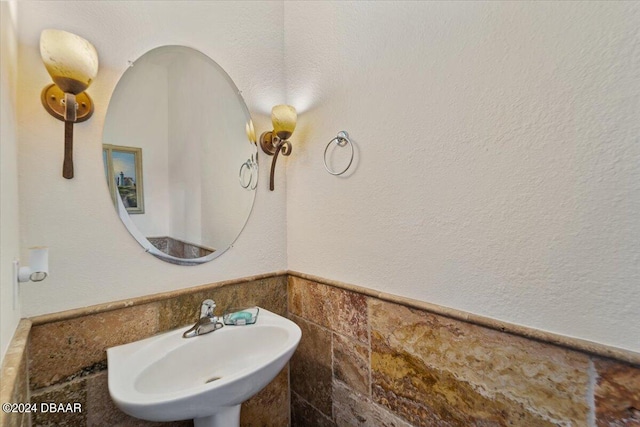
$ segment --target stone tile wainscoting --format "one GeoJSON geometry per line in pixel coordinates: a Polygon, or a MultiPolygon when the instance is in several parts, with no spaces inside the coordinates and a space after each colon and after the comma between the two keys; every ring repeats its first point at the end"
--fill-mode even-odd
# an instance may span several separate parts
{"type": "Polygon", "coordinates": [[[572,339],[561,345],[559,337],[549,334],[548,342],[529,336],[543,333],[513,327],[518,334],[503,332],[509,327],[487,319],[474,322],[467,321],[471,315],[409,300],[401,304],[388,300],[398,298],[351,286],[290,272],[288,293],[290,318],[301,327],[303,334],[299,348],[291,361],[292,427],[322,426],[446,427],[551,426],[640,427],[640,365],[638,355],[572,339]],[[617,356],[622,362],[603,356],[617,356]]]}
{"type": "MultiPolygon", "coordinates": [[[[202,300],[213,298],[218,306],[216,314],[221,315],[225,308],[256,305],[286,317],[287,288],[285,275],[277,274],[209,285],[166,294],[140,298],[93,308],[93,313],[81,310],[33,318],[29,349],[29,371],[31,402],[79,402],[82,406],[82,413],[33,413],[33,426],[177,426],[191,426],[194,422],[152,423],[129,417],[115,407],[108,394],[106,348],[145,338],[164,331],[193,324],[199,315],[202,300]]],[[[243,427],[256,426],[280,427],[289,425],[289,380],[287,367],[263,390],[243,405],[241,413],[241,423],[243,427]]]]}
{"type": "Polygon", "coordinates": [[[354,426],[371,427],[500,427],[505,426],[640,427],[640,354],[524,328],[441,307],[299,273],[291,272],[263,275],[22,320],[2,365],[2,402],[80,402],[83,413],[0,414],[0,426],[22,426],[187,426],[192,422],[150,423],[129,417],[116,408],[108,395],[106,349],[195,322],[203,299],[215,298],[220,312],[229,306],[256,305],[289,317],[302,328],[302,340],[290,363],[270,385],[242,406],[241,426],[292,427],[354,426]]]}

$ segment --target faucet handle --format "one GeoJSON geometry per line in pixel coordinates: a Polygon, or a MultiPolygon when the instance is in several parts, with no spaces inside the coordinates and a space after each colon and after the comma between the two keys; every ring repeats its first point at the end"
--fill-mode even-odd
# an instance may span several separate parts
{"type": "Polygon", "coordinates": [[[206,317],[211,318],[215,317],[214,313],[216,306],[215,302],[211,299],[207,299],[202,302],[200,318],[206,317]]]}

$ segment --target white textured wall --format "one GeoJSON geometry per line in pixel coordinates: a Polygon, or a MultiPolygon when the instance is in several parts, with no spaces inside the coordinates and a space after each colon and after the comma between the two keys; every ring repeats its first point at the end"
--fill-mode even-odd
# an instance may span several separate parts
{"type": "Polygon", "coordinates": [[[150,49],[161,45],[180,44],[198,49],[216,61],[229,73],[243,94],[259,130],[265,129],[269,122],[266,117],[271,105],[284,101],[283,73],[279,67],[262,67],[261,63],[283,63],[283,4],[276,2],[123,2],[30,1],[19,3],[20,67],[19,85],[20,207],[24,219],[20,246],[45,245],[50,247],[50,277],[40,283],[31,283],[23,287],[23,316],[29,316],[249,275],[286,269],[285,176],[280,170],[277,192],[265,192],[268,176],[265,160],[262,156],[261,182],[252,216],[234,247],[221,257],[205,265],[186,267],[165,263],[145,253],[123,226],[115,213],[104,184],[101,153],[103,123],[112,91],[128,64],[150,49]],[[61,175],[64,130],[62,123],[47,114],[40,104],[40,90],[51,81],[39,58],[38,43],[40,30],[50,27],[64,29],[84,36],[96,46],[101,61],[99,74],[88,91],[96,103],[95,114],[90,121],[75,125],[74,145],[75,179],[66,181],[61,175]]]}
{"type": "MultiPolygon", "coordinates": [[[[210,113],[206,115],[206,119],[215,131],[216,138],[211,138],[201,145],[200,167],[203,173],[202,190],[204,194],[215,194],[216,198],[202,198],[201,214],[203,219],[202,234],[202,242],[209,242],[215,248],[224,247],[228,242],[233,241],[239,226],[239,220],[250,212],[252,194],[240,186],[238,176],[240,167],[256,149],[248,141],[245,130],[246,122],[245,112],[241,104],[237,103],[237,92],[219,77],[209,74],[201,76],[208,86],[212,87],[219,96],[212,97],[204,91],[200,96],[208,100],[212,107],[210,113]],[[235,159],[232,161],[211,161],[212,158],[225,159],[235,159]],[[220,204],[218,200],[225,200],[220,204]]],[[[259,191],[267,191],[268,183],[266,178],[259,191]]],[[[265,154],[264,170],[268,170],[269,162],[265,154]]]]}
{"type": "MultiPolygon", "coordinates": [[[[16,20],[17,16],[16,2],[1,1],[0,6],[0,231],[0,361],[3,359],[10,341],[14,333],[20,318],[20,307],[13,308],[13,260],[18,259],[20,254],[19,243],[19,210],[17,156],[18,148],[16,114],[17,60],[18,52],[16,20]]],[[[23,265],[27,264],[27,259],[22,259],[23,265]]]]}
{"type": "Polygon", "coordinates": [[[171,237],[217,249],[225,249],[237,236],[251,210],[254,194],[240,187],[238,175],[240,167],[256,149],[248,142],[245,130],[247,120],[245,107],[238,101],[237,89],[229,81],[223,70],[199,54],[170,66],[169,99],[171,123],[170,127],[171,175],[170,184],[173,194],[171,237]],[[182,108],[186,104],[193,106],[192,110],[182,108]]]}
{"type": "Polygon", "coordinates": [[[640,352],[640,3],[476,2],[285,2],[285,57],[288,101],[300,109],[300,120],[288,169],[287,209],[289,268],[570,336],[640,352]],[[326,143],[341,129],[349,131],[358,147],[359,161],[348,178],[336,178],[323,171],[322,154],[326,143]]]}
{"type": "MultiPolygon", "coordinates": [[[[120,79],[112,94],[104,122],[102,143],[138,148],[142,148],[144,207],[146,211],[142,214],[132,214],[128,216],[144,236],[151,237],[168,236],[170,227],[168,177],[168,110],[169,103],[167,93],[168,79],[166,67],[147,63],[142,70],[144,73],[137,72],[143,65],[138,65],[127,70],[126,76],[120,79]]],[[[118,174],[119,170],[114,170],[114,176],[118,174]]]]}
{"type": "MultiPolygon", "coordinates": [[[[23,286],[23,314],[27,316],[285,268],[288,254],[288,268],[374,288],[541,329],[640,351],[640,234],[639,117],[640,105],[638,34],[640,15],[638,3],[564,3],[204,2],[20,2],[19,104],[21,248],[39,244],[50,246],[50,276],[45,282],[23,286]],[[144,254],[119,221],[104,188],[101,155],[102,126],[110,95],[127,62],[162,44],[182,44],[199,49],[225,67],[241,90],[256,121],[258,133],[268,127],[267,112],[286,94],[301,113],[286,188],[284,162],[276,172],[276,193],[266,191],[269,158],[263,155],[260,187],[251,220],[233,249],[211,263],[196,267],[173,266],[144,254]],[[50,26],[80,33],[97,45],[102,70],[89,92],[96,102],[96,113],[90,121],[76,126],[76,179],[68,181],[61,177],[63,126],[42,109],[38,94],[49,78],[40,61],[37,49],[39,31],[50,26]],[[334,178],[324,171],[321,158],[325,143],[341,128],[350,132],[358,146],[358,163],[348,178],[334,178]]],[[[12,328],[2,317],[3,332],[12,328]]]]}
{"type": "MultiPolygon", "coordinates": [[[[170,237],[196,244],[202,244],[202,228],[203,224],[202,209],[202,181],[206,180],[201,163],[202,154],[201,149],[203,134],[210,131],[210,119],[205,123],[199,123],[200,118],[181,106],[188,103],[199,113],[200,100],[188,99],[192,96],[192,90],[197,84],[191,85],[195,81],[200,81],[201,72],[194,72],[193,80],[183,71],[196,65],[190,63],[179,63],[171,66],[169,72],[170,77],[169,94],[172,120],[169,126],[169,186],[171,197],[171,220],[170,237]],[[198,124],[191,127],[191,123],[198,124]],[[181,90],[182,85],[187,86],[181,90]]],[[[210,196],[215,198],[215,193],[210,196]]]]}

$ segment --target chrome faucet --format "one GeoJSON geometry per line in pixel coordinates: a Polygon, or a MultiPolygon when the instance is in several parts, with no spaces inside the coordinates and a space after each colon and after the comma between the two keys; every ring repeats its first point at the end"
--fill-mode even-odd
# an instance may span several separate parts
{"type": "Polygon", "coordinates": [[[219,319],[214,313],[216,306],[215,301],[208,299],[202,302],[200,318],[193,327],[192,327],[183,334],[183,338],[189,338],[209,333],[214,331],[223,327],[223,324],[219,320],[219,319]]]}

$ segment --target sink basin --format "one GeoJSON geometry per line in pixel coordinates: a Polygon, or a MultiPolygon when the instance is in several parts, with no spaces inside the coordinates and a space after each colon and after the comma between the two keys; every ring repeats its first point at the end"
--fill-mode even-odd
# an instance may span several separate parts
{"type": "Polygon", "coordinates": [[[226,326],[209,334],[183,339],[182,334],[187,328],[181,328],[146,339],[108,349],[108,385],[111,398],[122,411],[132,416],[151,421],[172,421],[193,419],[196,427],[239,426],[240,405],[267,385],[284,367],[294,352],[301,338],[301,329],[290,320],[260,308],[257,323],[245,326],[226,326]]]}

